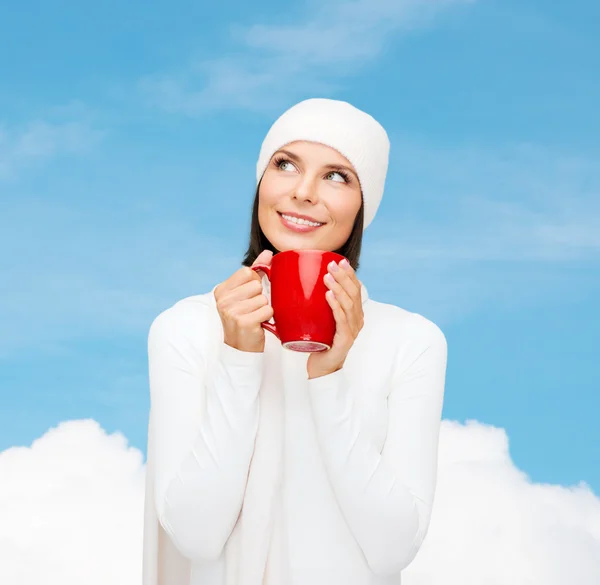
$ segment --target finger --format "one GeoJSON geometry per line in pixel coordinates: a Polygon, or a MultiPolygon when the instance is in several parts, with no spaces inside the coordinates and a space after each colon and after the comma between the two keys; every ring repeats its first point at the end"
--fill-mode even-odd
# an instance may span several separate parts
{"type": "Polygon", "coordinates": [[[349,330],[347,315],[342,306],[337,299],[334,293],[331,290],[326,293],[326,298],[329,304],[332,309],[336,324],[336,333],[341,335],[344,339],[348,336],[349,330]]]}
{"type": "Polygon", "coordinates": [[[351,279],[355,286],[356,295],[356,299],[362,302],[362,283],[358,278],[354,269],[347,260],[342,260],[339,264],[341,268],[351,279]]]}
{"type": "Polygon", "coordinates": [[[362,308],[362,303],[359,302],[350,298],[341,286],[337,281],[331,281],[331,277],[325,277],[326,283],[330,280],[330,291],[334,293],[334,297],[345,313],[345,318],[348,329],[348,333],[352,338],[356,337],[364,325],[364,314],[362,308]]]}
{"type": "MultiPolygon", "coordinates": [[[[251,268],[251,267],[244,266],[239,269],[228,279],[220,286],[219,295],[235,289],[248,282],[254,281],[261,282],[262,278],[261,274],[251,268]]],[[[273,256],[273,252],[269,250],[263,250],[256,258],[252,265],[263,264],[270,266],[273,256]]]]}
{"type": "Polygon", "coordinates": [[[268,298],[263,294],[233,303],[227,311],[228,314],[232,316],[238,316],[250,314],[268,305],[268,298]]]}
{"type": "Polygon", "coordinates": [[[253,266],[257,264],[265,264],[270,265],[273,257],[273,252],[270,250],[263,250],[257,257],[253,263],[253,266]]]}
{"type": "Polygon", "coordinates": [[[262,282],[258,279],[253,279],[249,281],[239,285],[225,292],[222,299],[222,306],[227,307],[245,300],[260,296],[263,292],[262,282]]]}
{"type": "Polygon", "coordinates": [[[344,272],[348,274],[358,287],[360,287],[360,282],[358,278],[354,269],[346,259],[340,261],[339,265],[344,272]]]}
{"type": "MultiPolygon", "coordinates": [[[[259,254],[254,262],[253,261],[252,267],[259,264],[263,264],[269,266],[271,265],[273,254],[270,250],[264,250],[259,254]]],[[[259,272],[264,273],[264,270],[259,272]]],[[[261,274],[258,276],[262,278],[261,274]]]]}
{"type": "Polygon", "coordinates": [[[326,285],[334,294],[336,299],[345,311],[349,313],[353,310],[354,304],[353,300],[344,287],[342,283],[339,282],[329,273],[324,276],[324,281],[326,285]]]}
{"type": "Polygon", "coordinates": [[[352,273],[348,272],[348,270],[343,268],[341,264],[337,265],[333,263],[328,264],[328,272],[334,277],[336,281],[340,283],[349,296],[356,300],[360,295],[360,289],[355,278],[354,278],[352,273]]]}
{"type": "Polygon", "coordinates": [[[246,320],[250,323],[254,323],[258,324],[263,322],[268,321],[272,318],[274,313],[273,309],[271,305],[267,304],[267,305],[261,307],[254,311],[243,316],[242,319],[246,320]]]}
{"type": "Polygon", "coordinates": [[[252,268],[259,264],[270,266],[274,254],[269,250],[263,250],[256,258],[250,267],[244,267],[240,270],[239,279],[237,273],[235,274],[236,278],[233,282],[235,286],[240,284],[246,280],[262,280],[264,273],[262,270],[257,270],[252,268]]]}
{"type": "Polygon", "coordinates": [[[261,280],[261,276],[255,272],[252,268],[243,266],[234,273],[229,279],[225,281],[224,286],[224,290],[232,290],[248,282],[261,280]]]}

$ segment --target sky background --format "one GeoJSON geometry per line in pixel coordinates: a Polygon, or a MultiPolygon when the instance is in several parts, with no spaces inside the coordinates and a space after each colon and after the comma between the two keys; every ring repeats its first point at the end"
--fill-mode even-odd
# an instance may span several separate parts
{"type": "MultiPolygon", "coordinates": [[[[481,583],[495,563],[482,552],[468,576],[452,565],[446,543],[452,540],[456,559],[487,534],[513,542],[511,512],[529,510],[531,535],[563,530],[564,546],[522,547],[523,565],[495,569],[500,583],[597,583],[600,575],[600,308],[600,4],[591,1],[491,0],[307,0],[297,3],[179,2],[44,2],[0,0],[0,512],[20,517],[21,537],[4,521],[5,578],[54,574],[62,585],[83,577],[69,573],[31,534],[36,510],[70,510],[88,530],[122,510],[137,535],[148,408],[146,339],[153,318],[180,298],[206,292],[238,269],[246,246],[259,147],[273,120],[298,100],[318,96],[347,100],[380,120],[391,138],[391,155],[385,194],[376,219],[366,232],[359,276],[373,298],[423,314],[441,327],[448,339],[449,355],[441,449],[438,523],[413,568],[408,585],[430,585],[456,574],[457,583],[481,583]],[[106,490],[73,492],[73,469],[86,470],[85,485],[98,485],[98,460],[112,467],[115,480],[107,489],[118,505],[109,506],[106,490]],[[551,564],[568,553],[585,569],[576,577],[551,564]],[[475,523],[459,537],[452,530],[459,509],[475,523]],[[80,509],[105,510],[84,523],[80,509]],[[494,519],[483,513],[494,500],[494,519]]],[[[136,547],[113,576],[98,562],[98,583],[118,583],[125,571],[136,580],[136,547]]]]}

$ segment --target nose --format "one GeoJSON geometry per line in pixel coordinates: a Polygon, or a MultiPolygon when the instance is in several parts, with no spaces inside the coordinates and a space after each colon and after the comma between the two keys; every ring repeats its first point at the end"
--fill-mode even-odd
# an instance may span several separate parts
{"type": "Polygon", "coordinates": [[[316,181],[311,179],[308,175],[304,175],[296,186],[294,193],[294,197],[300,202],[306,201],[314,204],[318,201],[318,197],[316,181]]]}

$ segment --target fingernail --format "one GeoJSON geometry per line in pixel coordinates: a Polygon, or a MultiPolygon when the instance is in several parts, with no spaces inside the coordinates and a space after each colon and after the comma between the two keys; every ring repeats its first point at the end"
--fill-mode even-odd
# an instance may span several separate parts
{"type": "Polygon", "coordinates": [[[334,272],[338,271],[339,269],[339,268],[335,261],[331,261],[329,265],[329,269],[334,272]]]}
{"type": "Polygon", "coordinates": [[[345,259],[344,259],[340,262],[340,266],[341,266],[345,269],[349,268],[350,266],[349,262],[345,259]]]}
{"type": "Polygon", "coordinates": [[[325,276],[325,282],[330,284],[334,284],[335,282],[335,280],[331,274],[327,273],[325,276]]]}

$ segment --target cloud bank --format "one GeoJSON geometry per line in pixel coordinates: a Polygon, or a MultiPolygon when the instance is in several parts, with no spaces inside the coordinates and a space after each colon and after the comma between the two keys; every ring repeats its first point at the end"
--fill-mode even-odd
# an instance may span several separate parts
{"type": "Polygon", "coordinates": [[[142,452],[129,448],[124,437],[118,434],[106,435],[96,422],[84,420],[64,423],[49,431],[29,448],[15,447],[0,453],[0,583],[15,585],[72,585],[84,583],[91,585],[132,585],[140,582],[141,534],[143,511],[144,470],[142,452]]]}
{"type": "MultiPolygon", "coordinates": [[[[505,431],[475,422],[463,424],[444,420],[441,431],[438,487],[431,526],[423,548],[404,574],[403,585],[562,585],[569,583],[596,585],[600,582],[600,500],[585,484],[570,487],[532,483],[511,461],[505,431]]],[[[129,446],[121,434],[107,435],[95,421],[69,421],[53,428],[29,447],[13,447],[0,454],[0,582],[15,585],[81,585],[133,585],[141,583],[141,569],[144,470],[142,452],[129,446]]]]}

